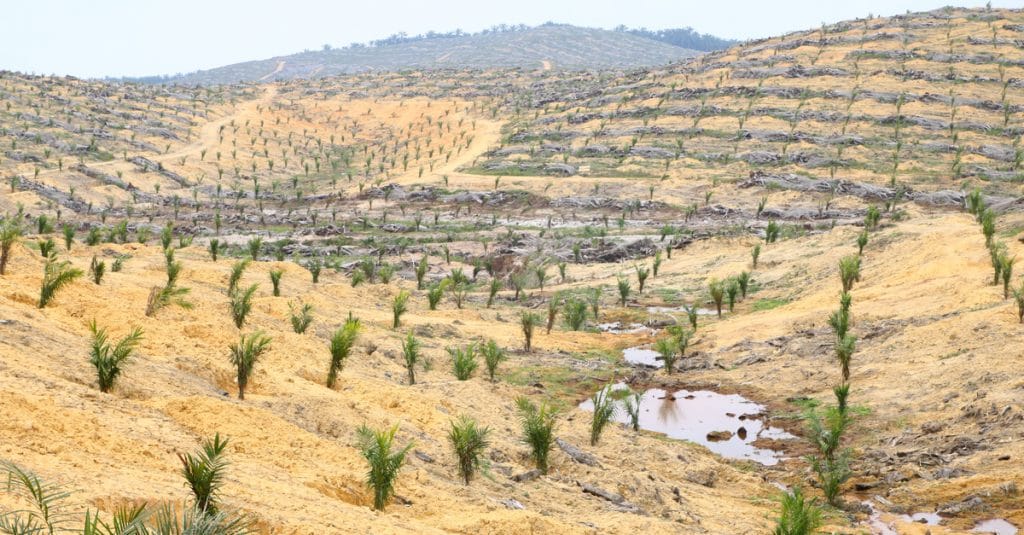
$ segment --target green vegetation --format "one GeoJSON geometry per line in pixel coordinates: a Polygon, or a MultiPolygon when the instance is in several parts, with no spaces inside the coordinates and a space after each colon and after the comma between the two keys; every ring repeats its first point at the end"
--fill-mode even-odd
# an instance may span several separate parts
{"type": "Polygon", "coordinates": [[[451,422],[448,437],[450,443],[456,456],[459,474],[466,485],[470,484],[472,478],[477,471],[485,466],[486,460],[484,453],[489,444],[490,427],[479,427],[476,421],[465,415],[461,415],[457,420],[451,422]]]}
{"type": "Polygon", "coordinates": [[[394,492],[395,482],[408,452],[413,446],[412,441],[393,453],[392,450],[398,429],[397,425],[387,429],[375,431],[364,425],[357,429],[357,436],[360,452],[367,461],[369,466],[366,481],[368,487],[373,490],[374,496],[373,509],[383,511],[394,492]]]}
{"type": "Polygon", "coordinates": [[[530,455],[539,470],[544,474],[548,473],[549,463],[549,454],[555,442],[554,430],[558,411],[546,402],[539,406],[524,397],[519,397],[516,401],[520,416],[523,432],[523,440],[530,448],[530,455]]]}
{"type": "Polygon", "coordinates": [[[69,261],[57,261],[55,258],[49,257],[44,267],[44,274],[40,292],[40,297],[38,303],[38,308],[43,309],[53,299],[57,292],[82,276],[83,274],[82,270],[72,267],[69,261]]]}
{"type": "Polygon", "coordinates": [[[590,446],[596,446],[604,429],[614,418],[617,411],[617,407],[615,401],[611,395],[612,387],[610,384],[597,391],[592,397],[591,400],[594,406],[591,425],[590,436],[590,446]]]}
{"type": "Polygon", "coordinates": [[[452,347],[446,349],[452,359],[452,365],[453,373],[458,380],[463,381],[468,380],[478,367],[478,363],[476,359],[477,348],[475,343],[471,343],[464,348],[452,347]]]}
{"type": "Polygon", "coordinates": [[[350,355],[360,329],[360,322],[358,318],[354,318],[350,316],[342,327],[336,330],[332,335],[330,340],[329,349],[331,357],[326,383],[327,388],[334,388],[338,374],[343,368],[345,363],[350,355]]]}
{"type": "Polygon", "coordinates": [[[92,337],[90,360],[90,364],[96,369],[99,387],[100,391],[106,393],[111,390],[122,371],[122,365],[131,357],[133,352],[141,341],[143,334],[142,328],[135,328],[126,336],[113,345],[109,341],[107,332],[105,328],[98,328],[96,322],[92,321],[89,326],[92,337]]]}
{"type": "Polygon", "coordinates": [[[258,331],[248,335],[241,335],[239,342],[230,346],[230,361],[236,368],[239,400],[244,400],[244,393],[255,366],[260,357],[270,349],[271,338],[258,331]]]}

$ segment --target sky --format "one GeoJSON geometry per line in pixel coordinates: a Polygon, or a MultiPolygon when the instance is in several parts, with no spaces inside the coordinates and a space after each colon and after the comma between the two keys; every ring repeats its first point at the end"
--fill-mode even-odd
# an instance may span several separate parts
{"type": "MultiPolygon", "coordinates": [[[[621,25],[653,29],[685,27],[726,38],[747,39],[772,36],[872,14],[886,15],[935,9],[945,5],[982,6],[983,1],[911,0],[521,0],[498,2],[491,0],[285,0],[14,0],[4,3],[3,16],[8,22],[0,25],[0,70],[92,77],[173,74],[321,48],[325,44],[339,46],[382,38],[402,31],[411,35],[432,31],[477,31],[500,23],[537,25],[549,21],[592,27],[612,28],[621,25]]],[[[1024,8],[1024,0],[993,0],[992,6],[1024,8]]]]}

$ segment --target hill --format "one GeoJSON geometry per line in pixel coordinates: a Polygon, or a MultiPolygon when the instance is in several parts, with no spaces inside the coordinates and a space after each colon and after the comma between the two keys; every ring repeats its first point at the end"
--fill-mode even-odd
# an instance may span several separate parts
{"type": "MultiPolygon", "coordinates": [[[[823,507],[825,530],[836,533],[960,534],[1002,522],[1024,527],[1024,441],[1019,354],[1024,293],[1018,260],[1024,256],[1021,135],[1024,131],[1024,10],[952,9],[849,21],[732,47],[683,63],[635,70],[429,69],[210,86],[120,84],[0,73],[0,214],[21,229],[0,287],[0,457],[76,492],[66,501],[76,523],[88,507],[106,518],[127,504],[188,506],[179,457],[218,432],[228,437],[229,470],[219,496],[222,510],[251,516],[261,532],[764,533],[772,530],[782,488],[800,487],[823,507]],[[396,446],[413,443],[386,511],[373,511],[357,427],[398,426],[396,446]],[[93,319],[119,339],[138,325],[144,336],[111,392],[100,392],[90,355],[93,319]],[[486,474],[464,485],[448,437],[451,421],[464,414],[491,428],[486,474]],[[521,433],[517,397],[558,407],[550,471],[540,474],[521,433]],[[621,384],[642,395],[637,427],[612,424],[591,444],[592,414],[585,402],[604,386],[621,384]],[[827,409],[847,423],[838,443],[837,500],[826,506],[823,480],[807,460],[829,442],[811,423],[827,409]],[[466,381],[455,378],[454,349],[492,341],[506,352],[492,382],[480,366],[466,381]],[[258,330],[271,338],[270,350],[257,361],[242,401],[229,346],[258,330]],[[105,276],[83,275],[39,308],[46,252],[84,272],[103,261],[105,276]],[[360,319],[361,332],[334,388],[327,388],[330,338],[349,316],[360,319]],[[229,272],[247,258],[240,288],[255,287],[248,317],[236,327],[229,272]],[[172,279],[191,305],[146,310],[172,279]],[[422,355],[410,382],[406,347],[411,334],[422,355]],[[300,334],[291,323],[310,304],[313,326],[300,334]],[[843,413],[835,395],[849,388],[843,413]],[[667,372],[664,354],[679,356],[667,372]]],[[[0,491],[0,512],[27,505],[20,497],[0,491]]]]}
{"type": "Polygon", "coordinates": [[[403,39],[398,37],[370,44],[303,52],[297,54],[241,63],[164,79],[146,79],[181,84],[221,84],[245,81],[266,81],[321,77],[370,71],[389,71],[431,69],[481,69],[506,68],[575,70],[596,69],[626,69],[663,64],[695,56],[700,52],[630,33],[557,24],[549,24],[536,27],[520,27],[474,34],[460,34],[403,39]]]}

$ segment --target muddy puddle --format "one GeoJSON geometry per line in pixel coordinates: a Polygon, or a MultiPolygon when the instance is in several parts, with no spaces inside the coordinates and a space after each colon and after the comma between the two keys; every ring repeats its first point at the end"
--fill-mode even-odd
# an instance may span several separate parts
{"type": "MultiPolygon", "coordinates": [[[[670,314],[677,313],[687,314],[687,310],[683,306],[673,307],[647,306],[647,311],[649,314],[666,313],[670,314]]],[[[703,308],[697,308],[696,311],[699,316],[712,316],[717,315],[717,311],[715,309],[703,308]]]]}
{"type": "Polygon", "coordinates": [[[1003,519],[990,519],[978,523],[971,531],[974,533],[985,533],[999,535],[1014,535],[1018,533],[1018,528],[1009,522],[1003,519]]]}
{"type": "Polygon", "coordinates": [[[596,326],[600,332],[612,334],[630,334],[655,333],[656,330],[639,323],[632,323],[624,324],[620,322],[613,322],[609,323],[601,323],[596,326]]]}
{"type": "MultiPolygon", "coordinates": [[[[640,395],[639,426],[645,430],[661,433],[671,438],[697,443],[726,458],[748,460],[769,466],[777,464],[783,457],[782,452],[755,446],[754,442],[759,439],[785,440],[796,438],[783,430],[767,426],[764,421],[764,407],[741,396],[734,394],[727,395],[709,391],[694,391],[680,390],[672,393],[659,389],[649,389],[640,395]]],[[[621,423],[629,423],[629,415],[625,412],[623,401],[617,401],[618,409],[614,419],[621,423]]],[[[589,399],[578,406],[582,410],[593,411],[593,403],[589,399]]],[[[628,389],[626,385],[619,383],[613,389],[620,391],[628,389]]]]}
{"type": "Polygon", "coordinates": [[[626,348],[622,351],[623,357],[626,362],[630,364],[655,368],[661,368],[665,364],[660,360],[656,360],[662,355],[654,350],[641,347],[626,348]]]}

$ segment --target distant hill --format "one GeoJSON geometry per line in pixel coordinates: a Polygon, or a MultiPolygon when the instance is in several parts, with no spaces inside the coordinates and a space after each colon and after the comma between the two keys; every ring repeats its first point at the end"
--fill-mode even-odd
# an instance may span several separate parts
{"type": "MultiPolygon", "coordinates": [[[[682,43],[689,30],[676,30],[667,33],[620,29],[615,31],[549,23],[538,27],[504,26],[474,34],[458,32],[410,37],[400,34],[367,45],[355,44],[342,48],[330,48],[241,63],[176,76],[139,78],[134,80],[151,83],[222,84],[244,81],[264,81],[319,77],[370,71],[394,71],[407,69],[452,68],[486,69],[508,67],[569,70],[646,67],[660,65],[699,55],[701,51],[670,44],[671,37],[682,43]]],[[[693,41],[708,49],[714,42],[692,31],[693,41]]]]}

